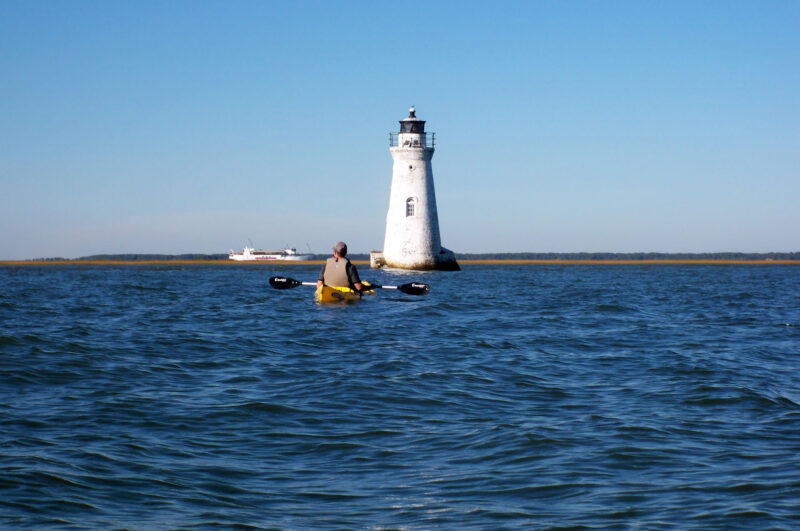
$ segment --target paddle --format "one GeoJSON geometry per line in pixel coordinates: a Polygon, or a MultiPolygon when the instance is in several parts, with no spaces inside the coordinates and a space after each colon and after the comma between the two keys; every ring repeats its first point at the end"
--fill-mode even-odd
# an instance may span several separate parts
{"type": "MultiPolygon", "coordinates": [[[[369,285],[363,284],[364,288],[363,291],[371,291],[375,289],[394,289],[410,295],[425,295],[429,292],[430,288],[428,284],[416,282],[412,282],[396,286],[382,285],[371,283],[369,285]]],[[[275,289],[291,289],[300,286],[316,286],[316,282],[302,282],[289,277],[271,277],[269,280],[270,285],[275,289]]]]}

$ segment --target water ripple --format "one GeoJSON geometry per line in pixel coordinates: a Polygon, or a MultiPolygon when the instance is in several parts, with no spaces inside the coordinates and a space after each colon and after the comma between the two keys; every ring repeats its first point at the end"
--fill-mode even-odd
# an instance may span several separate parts
{"type": "MultiPolygon", "coordinates": [[[[434,286],[427,298],[384,293],[347,307],[315,305],[308,290],[270,291],[265,280],[274,273],[313,279],[316,268],[140,267],[0,267],[0,470],[0,527],[57,528],[429,529],[610,528],[798,528],[800,491],[800,395],[797,391],[800,309],[794,267],[556,267],[468,267],[459,274],[413,273],[434,286]]],[[[410,275],[368,270],[363,276],[384,284],[406,282],[410,275]]]]}

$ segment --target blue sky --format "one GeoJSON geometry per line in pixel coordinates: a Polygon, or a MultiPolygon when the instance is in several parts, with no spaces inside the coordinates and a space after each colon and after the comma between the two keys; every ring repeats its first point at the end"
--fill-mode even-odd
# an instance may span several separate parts
{"type": "Polygon", "coordinates": [[[443,245],[458,252],[572,251],[755,252],[800,251],[800,2],[176,2],[0,2],[0,260],[104,253],[214,253],[242,247],[250,238],[258,247],[294,246],[323,254],[338,240],[347,240],[352,253],[382,248],[391,174],[388,138],[412,104],[438,140],[433,165],[443,245]]]}

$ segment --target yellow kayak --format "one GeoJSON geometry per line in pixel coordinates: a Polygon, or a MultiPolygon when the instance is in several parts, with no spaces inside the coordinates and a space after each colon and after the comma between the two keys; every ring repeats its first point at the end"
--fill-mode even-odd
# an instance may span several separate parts
{"type": "MultiPolygon", "coordinates": [[[[358,293],[351,289],[346,287],[339,287],[323,286],[316,289],[315,297],[318,302],[325,303],[356,301],[361,300],[363,294],[375,295],[375,289],[396,290],[407,295],[425,295],[430,291],[430,287],[427,283],[413,282],[404,284],[397,286],[374,284],[367,281],[360,282],[364,288],[363,293],[358,293]]],[[[269,284],[275,289],[282,290],[291,289],[300,286],[316,286],[317,282],[302,282],[289,277],[276,276],[269,278],[269,284]]]]}
{"type": "MultiPolygon", "coordinates": [[[[347,287],[335,287],[324,285],[317,288],[315,294],[315,300],[320,303],[350,302],[361,300],[362,295],[347,287]]],[[[363,294],[374,295],[375,291],[373,290],[365,293],[363,294]]],[[[370,285],[368,281],[361,282],[365,287],[370,285]]]]}

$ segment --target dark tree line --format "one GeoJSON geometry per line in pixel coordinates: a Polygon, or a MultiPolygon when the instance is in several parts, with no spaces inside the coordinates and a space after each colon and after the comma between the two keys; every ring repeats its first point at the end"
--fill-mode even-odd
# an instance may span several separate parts
{"type": "Polygon", "coordinates": [[[660,253],[656,252],[638,253],[585,252],[569,253],[545,253],[522,252],[518,253],[479,253],[475,254],[465,253],[456,254],[459,260],[486,259],[507,260],[511,259],[526,260],[770,260],[800,260],[800,252],[745,253],[737,252],[695,253],[660,253]]]}
{"type": "MultiPolygon", "coordinates": [[[[693,253],[660,253],[656,252],[638,253],[586,252],[562,253],[534,252],[517,252],[515,253],[457,253],[457,260],[648,260],[800,260],[800,252],[743,253],[739,252],[693,253]]],[[[153,261],[228,260],[228,254],[203,254],[195,253],[174,255],[164,254],[143,254],[129,253],[127,254],[101,254],[86,256],[74,259],[78,261],[153,261]]],[[[354,260],[369,260],[369,254],[355,253],[348,256],[354,260]]],[[[38,261],[70,261],[70,259],[52,257],[36,259],[38,261]]],[[[315,255],[310,256],[315,260],[325,260],[329,255],[315,255]]]]}

